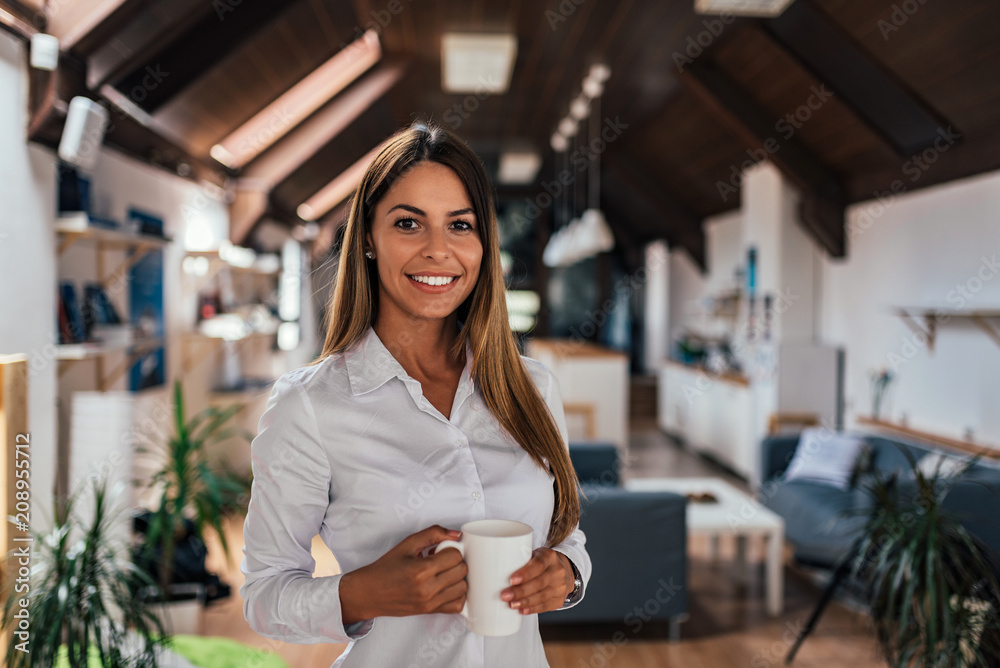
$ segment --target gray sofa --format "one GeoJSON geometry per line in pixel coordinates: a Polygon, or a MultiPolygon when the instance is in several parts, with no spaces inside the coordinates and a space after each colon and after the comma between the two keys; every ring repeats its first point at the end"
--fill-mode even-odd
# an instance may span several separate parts
{"type": "Polygon", "coordinates": [[[686,499],[679,495],[663,492],[630,492],[621,487],[619,478],[620,464],[615,445],[595,443],[570,443],[570,455],[582,487],[580,527],[587,537],[586,547],[593,563],[592,575],[584,598],[578,605],[565,610],[540,613],[540,624],[614,623],[637,627],[651,620],[670,622],[671,636],[676,637],[678,623],[687,613],[686,499]]]}
{"type": "MultiPolygon", "coordinates": [[[[914,498],[916,482],[909,476],[910,466],[900,447],[908,451],[918,460],[933,448],[879,436],[865,435],[871,454],[869,472],[860,472],[858,481],[849,489],[845,490],[806,480],[784,480],[782,476],[798,446],[799,434],[791,434],[765,438],[761,447],[761,463],[762,481],[758,496],[764,504],[784,518],[786,539],[794,545],[797,559],[802,563],[825,566],[836,564],[846,553],[865,522],[863,511],[871,506],[871,497],[864,491],[863,476],[874,471],[885,473],[899,471],[899,490],[902,498],[914,498]]],[[[966,528],[995,552],[1000,554],[1000,467],[980,462],[968,474],[968,479],[956,483],[943,501],[943,508],[956,516],[966,528]]]]}

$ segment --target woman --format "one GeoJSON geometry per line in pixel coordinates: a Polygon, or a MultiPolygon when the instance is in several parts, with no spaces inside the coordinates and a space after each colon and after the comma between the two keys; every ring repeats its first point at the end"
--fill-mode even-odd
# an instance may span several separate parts
{"type": "Polygon", "coordinates": [[[578,484],[568,456],[563,409],[554,377],[540,362],[520,357],[508,323],[491,186],[480,161],[463,142],[440,128],[417,124],[391,138],[370,165],[357,190],[347,224],[324,349],[313,364],[286,373],[276,381],[252,446],[254,483],[244,531],[244,613],[252,628],[267,637],[298,643],[350,642],[334,666],[394,667],[399,666],[530,668],[547,666],[538,630],[537,613],[576,605],[583,596],[592,567],[579,526],[578,484]],[[518,634],[486,638],[468,631],[460,614],[466,596],[466,566],[458,550],[431,551],[441,540],[458,537],[463,522],[488,518],[515,519],[534,527],[531,561],[514,573],[501,598],[524,615],[518,634]],[[337,557],[342,575],[312,579],[311,538],[318,533],[337,557]]]}

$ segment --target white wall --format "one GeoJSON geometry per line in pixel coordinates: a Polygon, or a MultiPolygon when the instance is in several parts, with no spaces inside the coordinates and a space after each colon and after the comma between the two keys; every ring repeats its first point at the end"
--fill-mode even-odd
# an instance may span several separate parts
{"type": "Polygon", "coordinates": [[[29,359],[29,428],[31,433],[33,526],[40,530],[51,516],[51,501],[55,478],[56,446],[56,363],[53,358],[56,304],[53,277],[55,273],[55,241],[53,231],[56,185],[56,161],[51,152],[27,145],[24,140],[27,118],[26,47],[21,41],[0,30],[0,202],[4,206],[0,215],[0,354],[25,353],[29,359]]]}
{"type": "MultiPolygon", "coordinates": [[[[823,262],[821,328],[823,340],[846,347],[846,407],[849,418],[871,413],[868,370],[884,366],[898,369],[898,376],[891,386],[884,417],[894,420],[907,419],[912,427],[959,438],[969,428],[977,438],[1000,446],[1000,347],[969,322],[955,320],[939,328],[933,352],[900,320],[886,310],[891,306],[932,306],[1000,309],[1000,185],[1000,172],[993,173],[897,196],[886,204],[874,201],[849,208],[849,251],[846,260],[823,262]],[[964,285],[967,297],[958,291],[964,285]]],[[[1000,319],[993,319],[993,327],[1000,327],[1000,319]]]]}
{"type": "Polygon", "coordinates": [[[688,329],[710,336],[721,336],[731,329],[733,323],[707,316],[705,299],[709,296],[737,287],[733,272],[741,263],[741,244],[742,215],[737,211],[706,218],[703,224],[706,240],[706,259],[707,271],[703,274],[684,249],[671,251],[669,284],[670,302],[670,346],[688,329]]]}

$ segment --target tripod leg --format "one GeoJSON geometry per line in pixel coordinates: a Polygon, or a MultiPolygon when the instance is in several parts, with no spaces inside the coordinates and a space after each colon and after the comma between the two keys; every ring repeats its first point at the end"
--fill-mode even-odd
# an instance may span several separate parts
{"type": "Polygon", "coordinates": [[[791,664],[798,650],[805,639],[813,630],[819,618],[825,609],[843,578],[845,577],[849,569],[850,560],[844,560],[835,571],[832,579],[825,590],[811,616],[797,638],[795,643],[790,650],[785,660],[786,665],[791,664]]]}

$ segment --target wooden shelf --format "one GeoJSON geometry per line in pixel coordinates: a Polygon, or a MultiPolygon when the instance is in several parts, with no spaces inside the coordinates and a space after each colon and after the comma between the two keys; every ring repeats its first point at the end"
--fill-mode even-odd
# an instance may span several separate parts
{"type": "Polygon", "coordinates": [[[916,307],[896,306],[891,308],[892,312],[903,320],[905,325],[918,336],[926,337],[928,351],[932,353],[934,349],[938,326],[945,324],[953,318],[970,320],[1000,347],[1000,329],[991,325],[989,321],[993,319],[1000,319],[1000,309],[993,308],[985,309],[955,309],[931,307],[916,307]]]}
{"type": "Polygon", "coordinates": [[[987,458],[1000,460],[1000,447],[985,443],[956,439],[914,429],[904,425],[862,416],[857,418],[859,424],[915,439],[961,452],[963,454],[982,455],[987,458]]]}
{"type": "Polygon", "coordinates": [[[716,380],[729,383],[743,387],[750,387],[750,380],[747,376],[736,373],[717,373],[709,371],[703,367],[684,363],[667,357],[664,361],[666,364],[690,370],[696,372],[700,372],[710,379],[716,380]]]}
{"type": "Polygon", "coordinates": [[[172,242],[170,238],[151,235],[134,234],[90,225],[89,218],[85,212],[62,213],[54,226],[60,240],[57,252],[60,256],[70,247],[79,241],[88,241],[96,244],[98,249],[98,281],[107,288],[118,277],[124,276],[126,272],[152,250],[166,246],[172,242]],[[102,251],[133,249],[132,253],[110,272],[104,275],[102,251]]]}
{"type": "Polygon", "coordinates": [[[72,344],[63,344],[56,346],[56,359],[62,363],[59,370],[59,376],[63,375],[77,362],[90,359],[96,360],[98,365],[98,386],[100,391],[104,391],[120,378],[131,365],[142,355],[152,350],[165,345],[165,339],[161,337],[137,339],[131,343],[114,343],[88,342],[72,344]],[[113,353],[124,353],[125,359],[107,374],[103,373],[103,363],[104,357],[113,353]]]}

